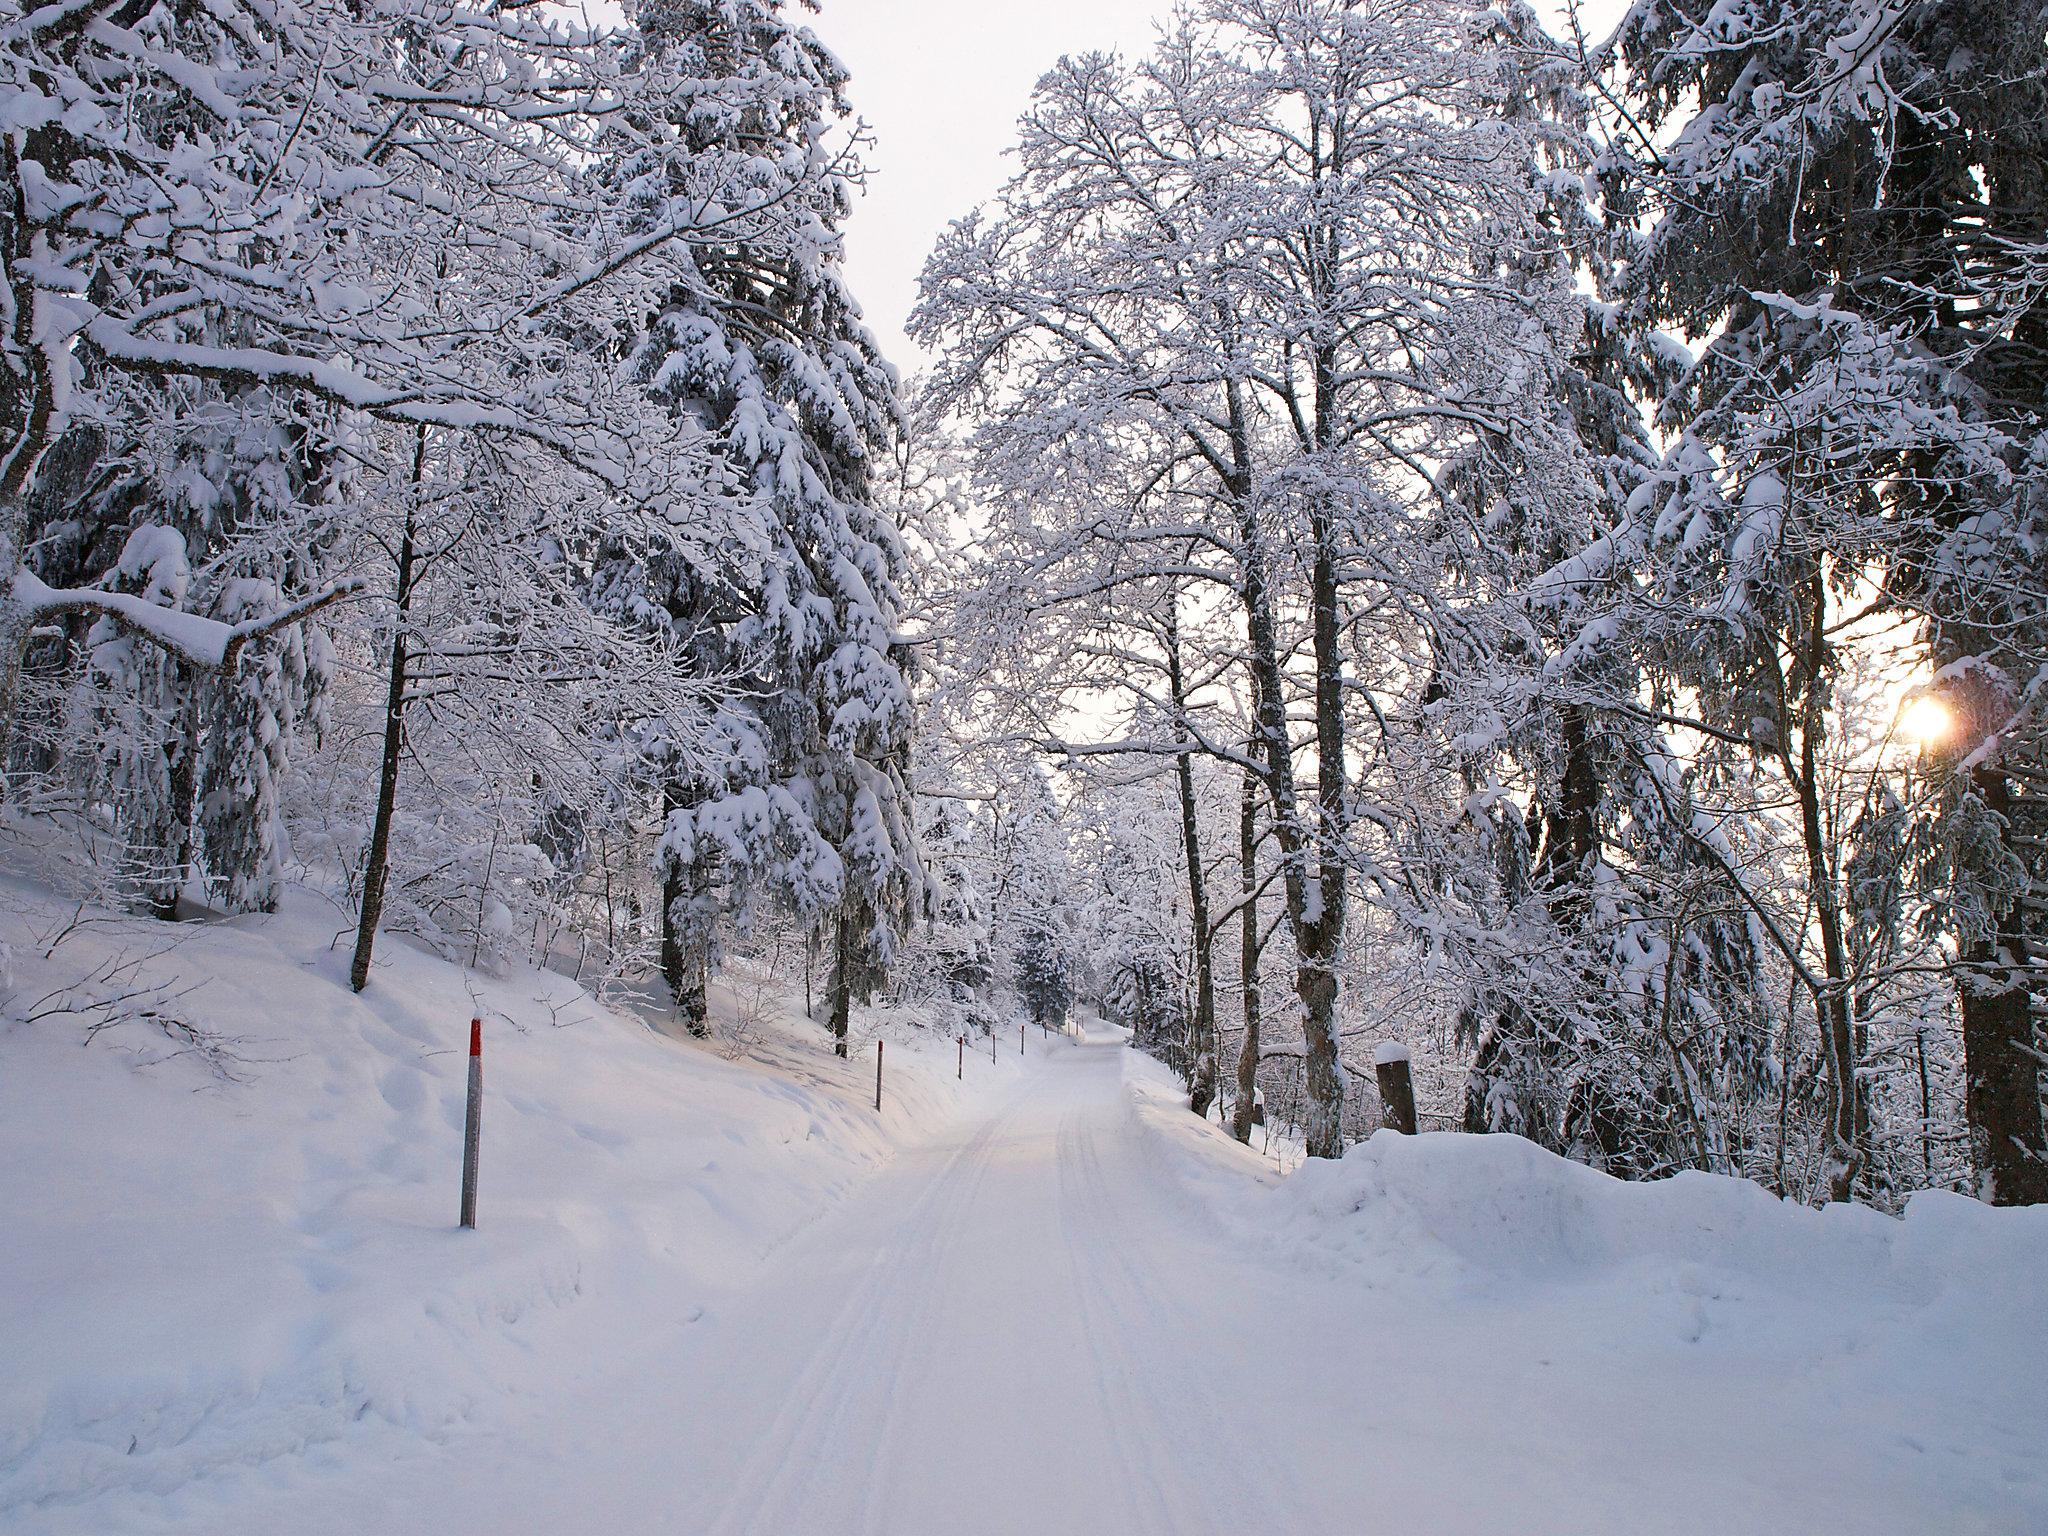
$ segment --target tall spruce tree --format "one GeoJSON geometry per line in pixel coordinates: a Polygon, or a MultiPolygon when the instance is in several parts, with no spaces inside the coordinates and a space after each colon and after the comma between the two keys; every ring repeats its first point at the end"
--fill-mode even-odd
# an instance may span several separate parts
{"type": "MultiPolygon", "coordinates": [[[[842,280],[840,233],[858,160],[846,131],[845,70],[778,0],[657,0],[632,12],[647,43],[670,67],[707,82],[694,113],[674,128],[700,158],[729,162],[754,201],[786,212],[773,240],[708,238],[693,245],[693,270],[667,294],[636,345],[635,368],[647,389],[715,436],[735,492],[754,508],[761,543],[727,568],[707,571],[646,550],[607,550],[593,580],[594,600],[669,628],[702,670],[736,682],[716,728],[726,749],[691,775],[661,769],[662,972],[691,1029],[702,1030],[718,920],[746,920],[757,900],[774,899],[825,932],[833,958],[830,1027],[843,1054],[849,1005],[877,983],[912,912],[918,867],[906,785],[913,709],[896,622],[901,550],[896,528],[874,497],[878,464],[898,428],[895,383],[842,280]]],[[[631,192],[643,169],[631,159],[605,169],[606,179],[631,192]]]]}
{"type": "Polygon", "coordinates": [[[1768,1021],[1746,912],[1674,895],[1704,877],[1690,793],[1670,746],[1640,705],[1646,678],[1633,653],[1590,617],[1609,614],[1604,572],[1577,560],[1615,524],[1658,460],[1635,398],[1669,382],[1671,349],[1579,291],[1577,271],[1612,278],[1615,242],[1593,193],[1598,151],[1579,65],[1524,6],[1503,7],[1485,41],[1498,75],[1497,110],[1526,152],[1529,218],[1495,223],[1472,252],[1478,270],[1517,293],[1517,357],[1549,411],[1511,415],[1511,430],[1478,430],[1442,477],[1466,531],[1452,564],[1473,605],[1438,638],[1428,718],[1445,740],[1444,776],[1456,776],[1467,798],[1451,829],[1429,947],[1464,978],[1460,1030],[1475,1051],[1462,1114],[1467,1131],[1512,1131],[1630,1177],[1688,1167],[1734,1170],[1744,1149],[1727,1107],[1769,1087],[1768,1021]]]}
{"type": "MultiPolygon", "coordinates": [[[[1984,1192],[2001,1203],[2048,1200],[2036,1016],[2043,920],[2041,687],[2048,646],[2038,595],[2048,307],[2026,272],[2048,216],[2048,9],[2035,0],[1779,0],[1731,9],[1701,0],[1639,0],[1615,37],[1634,116],[1615,169],[1649,222],[1623,291],[1636,312],[1712,340],[1667,423],[1682,438],[1671,471],[1698,494],[1664,500],[1663,527],[1718,537],[1735,558],[1712,603],[1739,594],[1750,640],[1699,654],[1739,694],[1775,699],[1771,742],[1793,783],[1810,782],[1797,757],[1823,738],[1837,661],[1829,635],[1874,576],[1883,603],[1922,623],[1934,672],[1959,718],[1956,736],[1928,761],[1936,784],[1918,828],[1922,876],[1950,916],[1969,1082],[1968,1111],[1984,1192]]],[[[1835,1077],[1835,1191],[1845,1193],[1860,1159],[1853,1005],[1830,853],[1817,834],[1809,783],[1801,814],[1823,932],[1816,1002],[1835,1077]]]]}

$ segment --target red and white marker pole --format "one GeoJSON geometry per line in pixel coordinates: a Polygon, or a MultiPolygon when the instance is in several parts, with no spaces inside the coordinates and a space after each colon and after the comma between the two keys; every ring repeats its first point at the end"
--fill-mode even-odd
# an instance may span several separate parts
{"type": "Polygon", "coordinates": [[[883,1058],[884,1042],[877,1040],[875,1099],[875,1108],[878,1113],[881,1109],[883,1088],[883,1058]]]}
{"type": "Polygon", "coordinates": [[[479,1154],[482,1087],[481,1066],[481,1020],[473,1018],[471,1026],[460,1226],[475,1229],[479,1154]]]}
{"type": "Polygon", "coordinates": [[[964,1034],[957,1038],[958,1052],[958,1059],[956,1065],[956,1077],[964,1081],[964,1034]]]}

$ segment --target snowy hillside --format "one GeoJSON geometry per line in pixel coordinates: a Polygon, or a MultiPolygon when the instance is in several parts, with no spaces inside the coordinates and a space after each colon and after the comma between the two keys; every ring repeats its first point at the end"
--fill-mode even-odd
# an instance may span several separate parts
{"type": "Polygon", "coordinates": [[[231,1081],[150,1022],[126,1022],[82,1043],[87,1017],[54,1017],[0,1029],[0,1396],[0,1530],[89,1495],[169,1494],[192,1480],[380,1431],[399,1443],[436,1444],[500,1394],[541,1392],[548,1372],[634,1315],[684,1316],[746,1281],[767,1256],[904,1144],[926,1136],[1017,1069],[1017,1054],[975,1058],[963,1090],[949,1042],[890,1041],[884,1112],[872,1111],[874,1044],[859,1037],[852,1062],[836,1062],[818,1028],[780,1011],[762,1022],[744,1058],[673,1039],[599,1006],[564,978],[529,971],[493,982],[393,943],[366,994],[350,992],[333,908],[294,889],[283,915],[172,929],[104,914],[42,959],[31,935],[59,932],[73,910],[18,884],[8,890],[17,1003],[64,984],[82,1001],[102,961],[162,949],[136,978],[232,1050],[231,1081]],[[484,1017],[486,1108],[479,1231],[455,1230],[468,1019],[484,1017]]]}

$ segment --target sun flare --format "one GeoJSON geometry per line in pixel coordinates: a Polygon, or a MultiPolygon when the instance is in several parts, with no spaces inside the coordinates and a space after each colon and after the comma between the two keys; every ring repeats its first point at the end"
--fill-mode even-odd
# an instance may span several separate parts
{"type": "Polygon", "coordinates": [[[1923,749],[1937,746],[1949,735],[1954,725],[1954,718],[1948,706],[1938,698],[1928,694],[1921,694],[1910,699],[1902,708],[1899,723],[1900,735],[1923,749]]]}

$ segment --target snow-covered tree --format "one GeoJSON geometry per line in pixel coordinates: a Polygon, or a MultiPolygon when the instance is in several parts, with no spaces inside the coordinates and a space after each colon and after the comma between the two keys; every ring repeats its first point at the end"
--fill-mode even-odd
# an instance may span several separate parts
{"type": "Polygon", "coordinates": [[[1191,993],[1185,883],[1179,867],[1180,825],[1174,792],[1165,776],[1150,774],[1128,783],[1122,775],[1100,772],[1089,775],[1075,804],[1082,819],[1085,879],[1079,883],[1079,923],[1087,965],[1081,980],[1103,1014],[1132,1030],[1132,1044],[1186,1074],[1190,1059],[1191,993]]]}
{"type": "Polygon", "coordinates": [[[53,626],[85,649],[91,707],[143,734],[96,743],[151,905],[165,906],[199,851],[230,901],[263,904],[274,883],[276,781],[323,664],[319,640],[292,632],[309,613],[370,583],[372,572],[326,569],[327,551],[357,524],[352,496],[390,498],[424,437],[451,456],[509,450],[536,453],[565,497],[608,496],[638,526],[720,567],[762,542],[704,462],[702,429],[675,423],[617,366],[631,318],[654,312],[694,246],[773,236],[799,221],[739,163],[709,161],[672,129],[723,89],[673,67],[630,30],[456,4],[399,8],[255,0],[199,12],[89,7],[26,19],[0,43],[0,77],[8,94],[5,366],[0,379],[0,719],[14,736],[25,646],[49,661],[53,626]],[[632,153],[642,168],[629,199],[591,180],[588,168],[632,153]],[[275,636],[273,653],[244,667],[245,654],[275,636]]]}
{"type": "Polygon", "coordinates": [[[1527,174],[1531,132],[1501,122],[1500,14],[1459,4],[1278,5],[1246,0],[1182,15],[1149,57],[1128,65],[1101,56],[1067,60],[1047,77],[1022,128],[1022,170],[996,208],[956,226],[928,266],[920,333],[945,350],[936,385],[952,410],[978,415],[973,452],[994,517],[992,587],[1026,613],[1074,602],[1107,611],[1165,583],[1184,590],[1226,647],[1203,655],[1180,701],[1167,700],[1139,751],[1200,751],[1259,773],[1270,809],[1304,1024],[1314,1154],[1342,1150],[1339,979],[1353,882],[1362,872],[1377,897],[1398,890],[1381,841],[1392,822],[1356,770],[1382,751],[1392,718],[1383,701],[1421,695],[1433,670],[1431,644],[1450,626],[1449,530],[1428,464],[1455,455],[1476,427],[1498,432],[1547,407],[1521,338],[1533,306],[1519,274],[1474,265],[1474,253],[1533,226],[1541,213],[1527,174]],[[1230,689],[1252,736],[1206,732],[1187,701],[1216,686],[1230,689]]]}
{"type": "MultiPolygon", "coordinates": [[[[40,762],[61,771],[67,758],[84,770],[86,794],[103,798],[125,852],[121,895],[143,910],[169,916],[195,876],[203,876],[207,898],[234,910],[264,910],[275,903],[280,864],[279,801],[294,749],[317,715],[328,668],[319,632],[294,623],[244,653],[242,666],[226,673],[173,654],[110,615],[43,630],[26,647],[22,666],[39,681],[69,681],[94,724],[95,754],[85,759],[45,736],[40,762]]],[[[32,566],[54,587],[96,583],[170,611],[193,613],[231,625],[260,620],[322,583],[321,501],[332,498],[302,427],[280,417],[291,403],[267,388],[230,396],[206,381],[157,386],[162,404],[127,442],[99,428],[79,428],[49,458],[34,490],[32,566]]],[[[18,753],[52,723],[31,713],[15,740],[18,753]]]]}
{"type": "Polygon", "coordinates": [[[1074,945],[1074,878],[1069,827],[1045,771],[1031,761],[1013,761],[995,805],[993,824],[994,881],[989,898],[991,931],[999,975],[1037,1021],[1063,1018],[1073,993],[1074,945]]]}
{"type": "Polygon", "coordinates": [[[933,1026],[953,1034],[984,1033],[992,1027],[995,969],[989,892],[993,873],[994,828],[986,812],[995,802],[994,792],[971,789],[960,781],[958,761],[942,764],[928,758],[920,766],[918,839],[927,878],[918,928],[890,977],[891,993],[914,1006],[934,1011],[933,1026]]]}
{"type": "MultiPolygon", "coordinates": [[[[892,518],[875,498],[879,462],[896,430],[895,384],[843,283],[840,234],[859,160],[843,136],[845,70],[776,0],[657,0],[633,12],[654,58],[702,86],[672,127],[694,156],[691,175],[726,166],[747,200],[783,214],[771,232],[740,228],[694,246],[691,261],[660,296],[632,353],[636,377],[675,417],[713,435],[724,471],[761,530],[745,563],[707,571],[626,542],[607,550],[592,579],[592,600],[604,610],[670,634],[704,672],[734,681],[714,728],[722,749],[713,758],[658,767],[667,823],[661,846],[664,975],[692,1028],[701,1028],[714,922],[770,898],[825,931],[833,960],[831,1028],[843,1052],[848,1007],[880,982],[912,912],[919,881],[906,778],[913,712],[896,625],[901,549],[892,518]]],[[[615,156],[598,178],[657,225],[668,194],[665,168],[641,151],[615,156]]]]}
{"type": "Polygon", "coordinates": [[[1384,763],[1403,793],[1388,795],[1410,880],[1428,892],[1407,923],[1435,976],[1455,979],[1460,1031],[1474,1053],[1462,1118],[1468,1131],[1512,1130],[1616,1172],[1643,1177],[1685,1166],[1734,1169],[1745,1152],[1740,1106],[1769,1089],[1768,1016],[1748,916],[1730,898],[1701,900],[1696,887],[1714,871],[1692,844],[1697,808],[1660,725],[1644,711],[1642,658],[1624,646],[1598,645],[1587,615],[1608,612],[1605,573],[1574,563],[1603,538],[1656,467],[1658,455],[1632,395],[1664,385],[1683,350],[1580,291],[1578,272],[1611,278],[1618,236],[1604,225],[1590,172],[1598,162],[1580,68],[1523,7],[1504,8],[1488,55],[1499,75],[1496,109],[1524,146],[1528,218],[1489,227],[1470,253],[1476,268],[1521,297],[1489,317],[1510,334],[1469,354],[1483,361],[1465,385],[1468,400],[1495,396],[1502,426],[1479,422],[1438,476],[1456,511],[1445,535],[1450,622],[1436,624],[1416,742],[1392,744],[1384,763]],[[1507,379],[1486,377],[1501,356],[1513,360],[1507,379]],[[1542,404],[1516,406],[1513,390],[1542,404]]]}
{"type": "Polygon", "coordinates": [[[353,980],[367,985],[378,926],[392,919],[470,960],[504,961],[512,936],[545,927],[561,888],[597,839],[630,835],[638,743],[657,737],[679,755],[704,754],[717,682],[696,676],[663,635],[613,622],[580,599],[589,554],[623,529],[688,550],[663,517],[620,504],[524,443],[418,429],[403,476],[365,492],[340,546],[353,568],[367,572],[388,561],[337,637],[356,686],[348,691],[349,725],[323,764],[332,773],[325,817],[353,823],[364,847],[353,980]]]}
{"type": "Polygon", "coordinates": [[[1963,736],[1934,760],[1945,782],[1920,819],[1924,877],[1940,887],[1951,918],[1979,1168],[1993,1199],[2048,1199],[2034,1026],[2039,866],[2033,837],[2039,734],[2031,725],[2044,652],[2038,619],[2039,442],[2045,419],[2037,354],[2041,293],[2024,275],[2048,205],[2048,155],[2040,128],[2045,42],[2039,5],[1848,0],[1726,8],[1683,0],[1640,0],[1612,43],[1631,119],[1620,128],[1612,172],[1646,227],[1617,291],[1634,311],[1711,340],[1685,391],[1665,407],[1676,440],[1666,481],[1644,535],[1672,552],[1672,569],[1721,565],[1697,592],[1731,643],[1697,648],[1702,676],[1744,695],[1724,722],[1772,758],[1797,797],[1819,940],[1809,982],[1835,1080],[1833,1190],[1847,1192],[1863,1159],[1854,1009],[1836,857],[1818,827],[1817,764],[1827,741],[1846,616],[1887,611],[1921,626],[1933,675],[1950,681],[1963,736]]]}
{"type": "Polygon", "coordinates": [[[1042,923],[1030,922],[1023,927],[1012,962],[1016,991],[1032,1022],[1055,1028],[1064,1026],[1074,1000],[1073,967],[1067,936],[1042,923]]]}

